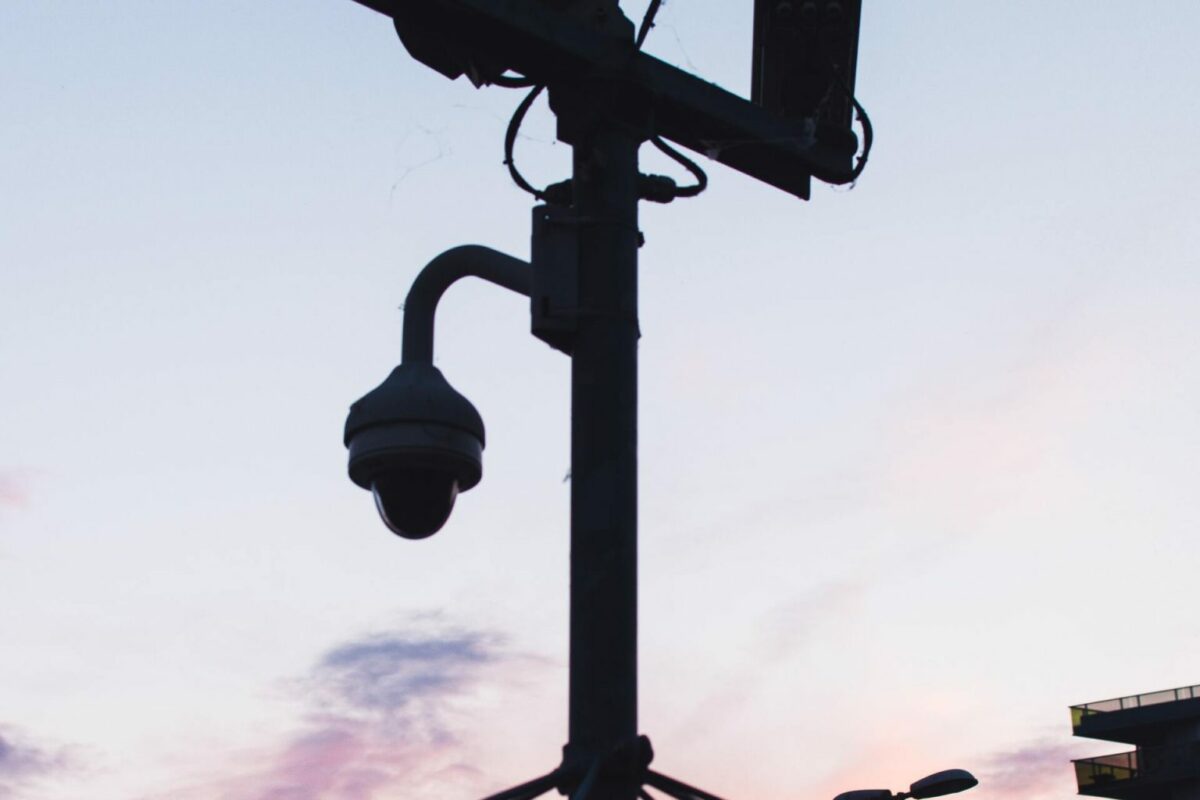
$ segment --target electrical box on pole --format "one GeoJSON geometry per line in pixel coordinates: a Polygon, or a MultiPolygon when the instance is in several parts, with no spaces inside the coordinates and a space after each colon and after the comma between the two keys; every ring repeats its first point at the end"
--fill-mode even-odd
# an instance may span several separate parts
{"type": "Polygon", "coordinates": [[[531,302],[531,333],[554,348],[569,355],[573,352],[574,339],[578,329],[578,273],[579,261],[577,219],[566,207],[545,204],[536,206],[533,210],[531,302]]]}
{"type": "Polygon", "coordinates": [[[862,0],[755,0],[751,101],[784,119],[812,124],[815,138],[837,149],[839,145],[853,154],[857,143],[852,133],[854,87],[862,0]]]}

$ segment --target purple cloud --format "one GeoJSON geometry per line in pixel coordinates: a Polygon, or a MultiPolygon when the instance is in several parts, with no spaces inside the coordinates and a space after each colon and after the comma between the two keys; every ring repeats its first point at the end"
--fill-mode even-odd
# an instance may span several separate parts
{"type": "Polygon", "coordinates": [[[1071,759],[1078,756],[1079,743],[1044,740],[1016,750],[996,753],[986,759],[980,775],[981,789],[989,796],[1030,798],[1042,794],[1074,793],[1071,759]]]}
{"type": "Polygon", "coordinates": [[[389,635],[373,637],[334,648],[321,659],[315,672],[318,683],[335,691],[337,699],[356,710],[395,714],[420,703],[443,699],[462,690],[478,679],[481,669],[497,660],[496,641],[477,633],[451,633],[437,636],[389,635]]]}
{"type": "Polygon", "coordinates": [[[37,781],[61,772],[70,767],[70,760],[64,751],[52,751],[30,742],[22,735],[7,726],[0,726],[0,798],[18,797],[18,791],[37,781]]]}
{"type": "Polygon", "coordinates": [[[478,632],[405,630],[367,636],[335,646],[318,658],[310,673],[295,684],[305,702],[298,726],[284,742],[268,746],[253,765],[235,768],[200,784],[171,790],[160,797],[175,800],[370,800],[385,796],[427,798],[467,795],[476,790],[482,776],[469,763],[474,755],[456,706],[494,678],[500,670],[529,661],[505,650],[499,637],[478,632]]]}

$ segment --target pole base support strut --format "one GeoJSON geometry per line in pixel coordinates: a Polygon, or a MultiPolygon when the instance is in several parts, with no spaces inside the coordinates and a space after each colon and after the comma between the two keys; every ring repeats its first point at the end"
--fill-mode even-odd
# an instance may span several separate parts
{"type": "Polygon", "coordinates": [[[653,751],[649,738],[641,735],[600,756],[582,753],[569,744],[565,745],[562,764],[552,772],[485,798],[482,800],[533,800],[554,789],[571,800],[598,800],[592,797],[595,786],[602,778],[624,779],[636,787],[638,799],[656,800],[646,789],[652,788],[676,800],[723,800],[717,796],[650,769],[649,765],[653,758],[653,751]]]}

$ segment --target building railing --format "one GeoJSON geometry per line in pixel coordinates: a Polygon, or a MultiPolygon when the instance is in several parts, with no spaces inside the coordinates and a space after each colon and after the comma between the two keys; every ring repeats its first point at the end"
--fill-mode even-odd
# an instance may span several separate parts
{"type": "Polygon", "coordinates": [[[1091,758],[1074,760],[1077,783],[1080,789],[1099,784],[1131,780],[1138,777],[1138,751],[1127,752],[1091,758]]]}
{"type": "Polygon", "coordinates": [[[1085,717],[1096,714],[1154,705],[1188,699],[1200,698],[1200,685],[1189,686],[1099,701],[1079,705],[1071,706],[1072,722],[1073,728],[1078,728],[1085,717]]]}
{"type": "Polygon", "coordinates": [[[1200,772],[1200,743],[1187,743],[1144,748],[1134,751],[1074,760],[1077,782],[1080,790],[1098,785],[1145,778],[1150,779],[1174,780],[1200,772]]]}

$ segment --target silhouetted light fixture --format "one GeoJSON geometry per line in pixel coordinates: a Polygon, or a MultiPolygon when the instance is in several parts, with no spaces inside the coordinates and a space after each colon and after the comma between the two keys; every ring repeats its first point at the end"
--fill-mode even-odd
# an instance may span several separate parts
{"type": "Polygon", "coordinates": [[[960,769],[949,769],[932,774],[912,783],[908,792],[893,793],[886,789],[858,790],[842,793],[836,796],[833,800],[924,800],[964,791],[977,785],[978,781],[970,772],[960,769]]]}

